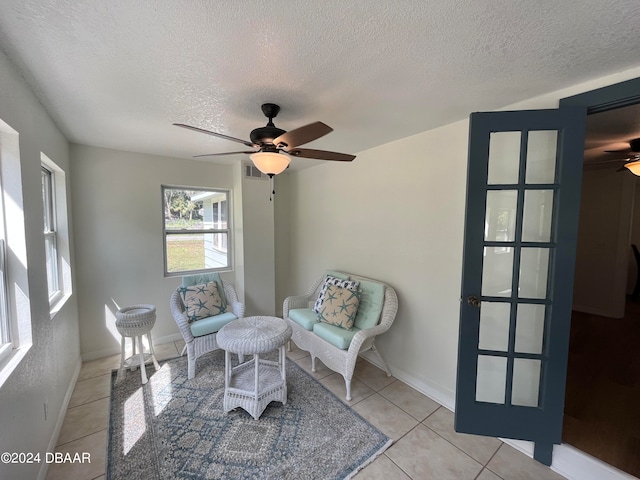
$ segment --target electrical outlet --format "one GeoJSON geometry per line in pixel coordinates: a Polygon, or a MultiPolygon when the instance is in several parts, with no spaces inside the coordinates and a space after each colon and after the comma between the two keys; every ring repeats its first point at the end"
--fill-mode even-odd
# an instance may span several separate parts
{"type": "Polygon", "coordinates": [[[47,421],[48,417],[48,400],[45,400],[43,408],[44,408],[44,420],[47,421]]]}

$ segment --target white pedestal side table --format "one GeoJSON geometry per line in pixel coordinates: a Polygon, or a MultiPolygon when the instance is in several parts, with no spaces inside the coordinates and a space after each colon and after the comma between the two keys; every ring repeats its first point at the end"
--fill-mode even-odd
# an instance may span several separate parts
{"type": "Polygon", "coordinates": [[[238,407],[242,408],[257,420],[271,401],[276,401],[287,404],[286,363],[285,344],[291,338],[292,328],[281,318],[265,316],[255,316],[237,319],[224,326],[217,334],[217,341],[220,347],[225,350],[225,378],[224,411],[228,412],[238,407]],[[231,363],[231,353],[242,355],[253,355],[253,359],[233,367],[231,363]],[[260,358],[260,355],[278,349],[278,361],[260,358]]]}
{"type": "Polygon", "coordinates": [[[120,381],[126,368],[134,369],[140,366],[142,383],[146,384],[148,380],[146,372],[145,364],[152,361],[157,372],[160,367],[155,357],[151,335],[151,330],[155,324],[156,316],[156,309],[154,305],[142,304],[144,305],[135,305],[121,308],[116,313],[116,327],[121,335],[121,361],[116,380],[120,381]],[[132,339],[132,354],[129,358],[125,359],[125,339],[128,337],[132,339]],[[147,336],[149,347],[149,352],[145,353],[144,349],[143,340],[143,335],[147,336]],[[136,355],[136,341],[138,341],[139,347],[139,353],[136,355]]]}

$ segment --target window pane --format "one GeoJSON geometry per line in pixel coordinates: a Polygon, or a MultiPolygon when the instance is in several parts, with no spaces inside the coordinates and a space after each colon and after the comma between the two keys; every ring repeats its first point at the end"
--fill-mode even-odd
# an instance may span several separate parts
{"type": "Polygon", "coordinates": [[[528,134],[528,140],[526,172],[526,183],[553,183],[555,179],[556,154],[558,133],[555,129],[550,131],[530,131],[528,134]]]}
{"type": "Polygon", "coordinates": [[[43,201],[44,227],[45,232],[55,231],[53,219],[53,193],[52,172],[51,172],[43,167],[41,170],[42,186],[43,201]]]}
{"type": "Polygon", "coordinates": [[[480,355],[478,357],[476,389],[476,401],[487,402],[501,404],[505,402],[507,367],[507,359],[503,357],[480,355]]]}
{"type": "Polygon", "coordinates": [[[513,373],[512,395],[511,404],[516,405],[534,407],[538,407],[539,390],[541,361],[534,359],[525,359],[517,358],[514,360],[513,373]]]}
{"type": "Polygon", "coordinates": [[[202,191],[164,188],[165,230],[186,230],[221,229],[226,229],[227,207],[227,192],[221,191],[202,191]]]}
{"type": "Polygon", "coordinates": [[[514,241],[515,237],[515,226],[517,199],[517,190],[495,190],[487,192],[485,226],[485,240],[490,241],[514,241]]]}
{"type": "Polygon", "coordinates": [[[488,171],[488,184],[515,184],[518,180],[520,160],[520,154],[521,132],[492,132],[490,136],[489,158],[488,171]]]}
{"type": "Polygon", "coordinates": [[[524,196],[524,214],[522,240],[529,242],[546,242],[550,241],[554,194],[553,190],[526,190],[524,196]]]}
{"type": "Polygon", "coordinates": [[[545,305],[527,304],[519,304],[517,307],[517,316],[515,342],[515,352],[526,353],[541,354],[542,352],[544,333],[545,305]]]}
{"type": "Polygon", "coordinates": [[[172,273],[196,270],[227,268],[229,265],[227,247],[227,233],[206,234],[194,233],[192,234],[170,234],[166,236],[167,272],[172,273]]]}
{"type": "Polygon", "coordinates": [[[521,298],[531,298],[542,299],[546,298],[547,292],[548,271],[549,261],[549,248],[522,248],[521,255],[519,285],[518,296],[521,298]]]}
{"type": "Polygon", "coordinates": [[[488,296],[507,297],[511,296],[513,264],[513,250],[505,251],[504,247],[484,247],[484,253],[482,279],[482,296],[488,296]]]}
{"type": "Polygon", "coordinates": [[[48,290],[49,299],[52,300],[59,290],[59,285],[58,254],[56,246],[56,231],[54,211],[55,206],[54,201],[54,192],[53,173],[42,165],[41,170],[43,202],[45,244],[46,266],[48,290]]]}
{"type": "Polygon", "coordinates": [[[487,302],[482,302],[480,312],[479,348],[485,350],[508,351],[510,319],[510,310],[511,306],[509,303],[487,302]]]}
{"type": "Polygon", "coordinates": [[[167,187],[163,187],[163,200],[166,254],[166,273],[173,273],[206,270],[226,269],[230,267],[229,237],[230,233],[228,192],[223,190],[202,190],[167,187]]]}
{"type": "Polygon", "coordinates": [[[49,234],[45,236],[46,265],[48,288],[48,292],[50,297],[54,295],[59,290],[58,286],[57,251],[56,249],[55,234],[49,234]]]}

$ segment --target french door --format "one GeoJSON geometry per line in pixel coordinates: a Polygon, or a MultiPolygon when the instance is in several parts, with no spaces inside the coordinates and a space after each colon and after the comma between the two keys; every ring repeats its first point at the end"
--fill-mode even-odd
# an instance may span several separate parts
{"type": "Polygon", "coordinates": [[[566,373],[572,302],[574,268],[582,169],[586,109],[566,107],[554,110],[473,113],[470,118],[469,161],[468,170],[455,420],[455,431],[525,440],[535,441],[534,458],[550,466],[553,444],[561,443],[566,373]]]}

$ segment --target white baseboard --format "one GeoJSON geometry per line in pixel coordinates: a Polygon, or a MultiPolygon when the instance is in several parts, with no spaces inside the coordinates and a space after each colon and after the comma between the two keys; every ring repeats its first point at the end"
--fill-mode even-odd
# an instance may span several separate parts
{"type": "MultiPolygon", "coordinates": [[[[57,417],[55,426],[47,447],[47,452],[54,452],[61,429],[66,415],[67,409],[77,381],[82,365],[82,361],[78,361],[65,395],[62,405],[57,417]]],[[[49,462],[43,462],[38,473],[37,480],[45,480],[48,469],[49,462]]]]}
{"type": "Polygon", "coordinates": [[[563,444],[554,446],[553,455],[553,461],[551,469],[571,480],[637,480],[637,477],[630,475],[583,452],[567,444],[563,444]]]}
{"type": "MultiPolygon", "coordinates": [[[[636,480],[638,479],[567,444],[553,446],[553,461],[550,469],[570,480],[636,480]]],[[[455,408],[455,393],[434,383],[426,383],[405,372],[390,366],[393,376],[445,407],[453,412],[455,408]]],[[[534,443],[525,441],[499,438],[505,443],[531,458],[533,458],[534,443]]],[[[364,352],[360,357],[383,369],[376,355],[371,352],[364,352]]]]}
{"type": "MultiPolygon", "coordinates": [[[[405,372],[390,365],[389,367],[394,377],[400,380],[450,410],[454,412],[455,400],[455,396],[453,392],[435,383],[426,383],[405,372]]],[[[361,354],[362,357],[371,363],[384,370],[377,357],[372,351],[368,351],[361,354]]]]}
{"type": "MultiPolygon", "coordinates": [[[[115,347],[107,349],[91,352],[87,352],[82,354],[82,362],[90,361],[106,357],[120,354],[120,347],[115,347]]],[[[153,344],[158,345],[169,343],[174,341],[183,340],[183,336],[179,333],[175,333],[167,336],[159,337],[152,336],[153,344]]]]}

